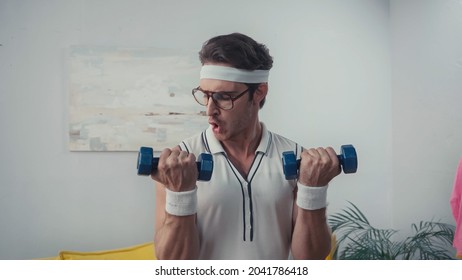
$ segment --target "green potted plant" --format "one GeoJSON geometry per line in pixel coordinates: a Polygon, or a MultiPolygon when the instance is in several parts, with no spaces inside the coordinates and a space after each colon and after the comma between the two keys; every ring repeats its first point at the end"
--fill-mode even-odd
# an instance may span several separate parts
{"type": "Polygon", "coordinates": [[[372,226],[364,214],[353,203],[349,202],[350,206],[338,213],[332,215],[327,219],[337,240],[337,247],[334,254],[334,259],[362,260],[408,260],[412,259],[431,260],[454,259],[455,253],[450,250],[454,236],[455,226],[445,223],[430,221],[421,221],[420,223],[411,225],[412,230],[412,234],[403,240],[393,240],[397,231],[393,229],[378,229],[372,226]]]}

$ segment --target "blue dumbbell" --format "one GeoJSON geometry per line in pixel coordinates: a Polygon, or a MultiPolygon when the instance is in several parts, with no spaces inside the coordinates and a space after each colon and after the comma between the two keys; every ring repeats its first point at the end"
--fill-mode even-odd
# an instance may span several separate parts
{"type": "MultiPolygon", "coordinates": [[[[341,154],[337,156],[344,173],[346,174],[351,173],[355,173],[357,170],[357,164],[358,166],[356,150],[352,145],[341,145],[341,154]]],[[[287,152],[283,152],[282,157],[284,175],[287,180],[298,179],[298,172],[300,165],[300,160],[301,159],[297,160],[293,151],[289,151],[287,152]]]]}
{"type": "MultiPolygon", "coordinates": [[[[148,147],[141,147],[138,154],[137,167],[137,175],[144,175],[148,176],[155,170],[156,170],[159,162],[159,158],[153,156],[153,149],[148,147]]],[[[196,161],[198,172],[198,181],[210,181],[213,171],[213,158],[211,154],[201,153],[196,161]]]]}

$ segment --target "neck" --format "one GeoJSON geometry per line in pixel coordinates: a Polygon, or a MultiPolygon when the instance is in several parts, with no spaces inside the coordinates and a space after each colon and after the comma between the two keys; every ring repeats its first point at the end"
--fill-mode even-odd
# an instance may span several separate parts
{"type": "Polygon", "coordinates": [[[242,132],[234,138],[221,142],[224,149],[229,156],[240,157],[253,157],[260,143],[262,135],[262,127],[258,119],[254,124],[249,126],[246,130],[242,132]]]}

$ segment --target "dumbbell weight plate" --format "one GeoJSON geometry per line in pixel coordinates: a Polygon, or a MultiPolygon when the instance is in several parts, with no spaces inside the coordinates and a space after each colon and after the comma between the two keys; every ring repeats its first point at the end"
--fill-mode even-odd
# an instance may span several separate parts
{"type": "Polygon", "coordinates": [[[341,148],[341,155],[338,156],[342,166],[343,171],[345,174],[354,173],[358,170],[357,169],[358,164],[356,151],[353,145],[342,145],[341,148]]]}
{"type": "Polygon", "coordinates": [[[198,156],[198,158],[196,164],[197,164],[198,172],[198,180],[201,181],[208,181],[210,180],[213,173],[213,157],[211,154],[203,153],[198,156]]]}
{"type": "Polygon", "coordinates": [[[153,162],[153,149],[148,147],[141,147],[139,153],[138,151],[137,170],[137,174],[139,175],[143,175],[147,176],[151,174],[153,165],[152,160],[153,162]]]}

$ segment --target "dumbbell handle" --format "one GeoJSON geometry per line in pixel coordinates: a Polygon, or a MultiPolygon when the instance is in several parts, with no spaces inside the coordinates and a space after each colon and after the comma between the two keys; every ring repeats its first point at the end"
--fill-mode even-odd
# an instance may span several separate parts
{"type": "MultiPolygon", "coordinates": [[[[342,167],[343,163],[343,157],[341,155],[337,155],[338,161],[339,159],[339,163],[342,167]]],[[[302,159],[298,159],[297,162],[297,169],[298,169],[300,168],[301,160],[302,159]]]]}
{"type": "MultiPolygon", "coordinates": [[[[152,160],[152,168],[151,172],[154,171],[156,171],[158,167],[159,161],[159,157],[153,157],[152,160]]],[[[201,161],[197,161],[196,164],[198,172],[199,172],[200,174],[202,165],[201,161]]],[[[141,174],[139,175],[143,175],[145,174],[141,174]]],[[[201,174],[197,175],[200,176],[200,175],[201,174]]]]}
{"type": "MultiPolygon", "coordinates": [[[[148,147],[141,147],[138,154],[137,169],[137,174],[140,175],[146,175],[146,176],[150,175],[153,171],[157,170],[159,162],[159,158],[153,156],[153,149],[148,147]]],[[[200,154],[196,163],[197,168],[198,172],[198,181],[210,181],[213,169],[213,158],[211,154],[202,153],[200,154]]]]}

